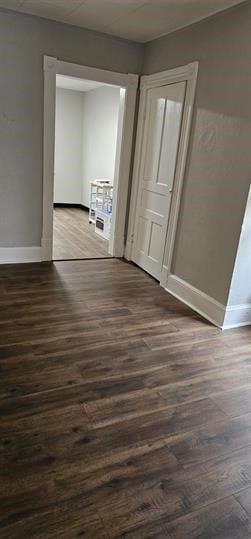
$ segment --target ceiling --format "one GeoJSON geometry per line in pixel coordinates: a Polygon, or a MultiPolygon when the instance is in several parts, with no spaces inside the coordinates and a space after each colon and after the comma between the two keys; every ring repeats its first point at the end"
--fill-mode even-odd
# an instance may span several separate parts
{"type": "Polygon", "coordinates": [[[105,85],[101,83],[93,81],[80,79],[77,78],[60,75],[56,75],[56,85],[59,89],[60,88],[78,91],[82,92],[86,92],[100,87],[105,85]]]}
{"type": "Polygon", "coordinates": [[[59,21],[93,30],[104,32],[108,34],[144,43],[153,39],[181,28],[240,3],[245,0],[0,0],[0,7],[59,21]]]}

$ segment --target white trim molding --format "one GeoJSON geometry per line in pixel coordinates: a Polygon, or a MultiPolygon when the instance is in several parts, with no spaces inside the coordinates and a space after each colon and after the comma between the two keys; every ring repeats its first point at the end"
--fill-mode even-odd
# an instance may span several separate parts
{"type": "Polygon", "coordinates": [[[114,225],[112,229],[112,236],[109,246],[110,254],[119,257],[124,255],[125,231],[131,162],[132,146],[134,127],[134,121],[138,83],[139,76],[135,74],[123,74],[61,61],[54,57],[44,56],[44,127],[43,150],[43,219],[41,245],[42,249],[42,260],[52,260],[53,242],[53,203],[54,169],[55,125],[56,74],[95,81],[120,87],[125,89],[125,103],[123,120],[123,128],[121,132],[121,151],[115,155],[119,159],[117,185],[117,206],[114,210],[112,218],[114,225]]]}
{"type": "Polygon", "coordinates": [[[251,303],[248,304],[232,305],[226,307],[226,311],[224,320],[223,329],[228,329],[235,328],[248,325],[251,325],[251,303]]]}
{"type": "Polygon", "coordinates": [[[159,87],[168,84],[170,84],[187,80],[192,80],[197,77],[199,62],[198,61],[183,65],[185,66],[180,66],[157,73],[150,75],[142,76],[140,80],[140,88],[145,89],[150,89],[155,87],[159,87]]]}
{"type": "Polygon", "coordinates": [[[36,247],[22,247],[4,248],[0,248],[0,264],[12,264],[37,262],[41,262],[42,258],[41,247],[34,246],[36,247]]]}
{"type": "Polygon", "coordinates": [[[194,103],[199,64],[197,61],[189,64],[152,75],[142,77],[140,85],[141,94],[140,99],[139,114],[136,145],[132,187],[129,218],[125,257],[131,261],[135,229],[135,222],[141,163],[144,135],[145,113],[147,98],[147,91],[150,89],[179,82],[186,82],[186,90],[180,139],[176,168],[170,214],[166,235],[165,252],[165,257],[167,260],[167,264],[163,265],[160,280],[161,286],[165,287],[167,282],[167,278],[170,272],[175,240],[184,176],[191,128],[193,108],[194,103]]]}
{"type": "Polygon", "coordinates": [[[225,313],[225,306],[192,285],[173,274],[169,274],[167,282],[166,291],[168,292],[200,314],[205,318],[220,328],[223,328],[225,313]]]}
{"type": "Polygon", "coordinates": [[[164,253],[164,257],[165,263],[163,263],[160,281],[161,287],[166,285],[168,276],[171,272],[172,262],[176,236],[179,213],[184,180],[189,145],[193,111],[199,66],[199,62],[193,62],[186,66],[175,69],[170,73],[170,79],[175,82],[186,80],[187,84],[184,106],[183,116],[178,155],[177,159],[172,199],[166,237],[166,241],[164,253]]]}
{"type": "Polygon", "coordinates": [[[42,228],[42,236],[41,240],[42,256],[42,260],[52,260],[53,240],[53,201],[54,179],[54,160],[55,138],[55,110],[56,88],[56,67],[57,63],[55,58],[44,56],[44,128],[43,151],[43,205],[42,228]]]}
{"type": "Polygon", "coordinates": [[[251,304],[232,305],[228,306],[224,305],[195,287],[173,274],[169,274],[165,290],[187,305],[218,327],[224,330],[228,329],[237,328],[242,326],[251,325],[251,304]]]}

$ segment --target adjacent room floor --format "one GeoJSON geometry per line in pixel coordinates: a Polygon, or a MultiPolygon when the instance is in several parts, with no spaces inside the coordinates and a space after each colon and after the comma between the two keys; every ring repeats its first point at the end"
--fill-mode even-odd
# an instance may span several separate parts
{"type": "Polygon", "coordinates": [[[53,260],[96,258],[109,257],[108,248],[108,241],[104,239],[95,232],[93,224],[89,224],[89,216],[88,211],[76,208],[65,208],[55,207],[54,212],[53,239],[53,260]]]}
{"type": "Polygon", "coordinates": [[[50,263],[0,267],[0,354],[1,379],[0,386],[1,475],[0,488],[0,537],[9,539],[99,538],[240,539],[251,538],[251,327],[221,332],[164,291],[151,277],[132,265],[113,259],[50,263]]]}

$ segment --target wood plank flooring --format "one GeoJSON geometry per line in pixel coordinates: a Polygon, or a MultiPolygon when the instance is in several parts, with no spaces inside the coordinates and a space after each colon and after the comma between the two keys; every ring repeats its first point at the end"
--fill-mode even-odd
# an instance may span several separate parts
{"type": "Polygon", "coordinates": [[[93,538],[244,539],[251,538],[251,327],[223,332],[212,326],[168,294],[152,279],[135,266],[113,259],[106,260],[76,261],[0,267],[0,437],[1,478],[0,485],[0,539],[62,539],[93,538]]]}
{"type": "Polygon", "coordinates": [[[108,241],[104,239],[95,232],[93,224],[89,224],[89,216],[88,211],[76,208],[68,208],[56,207],[54,210],[53,237],[53,260],[81,259],[109,257],[108,248],[108,241]]]}

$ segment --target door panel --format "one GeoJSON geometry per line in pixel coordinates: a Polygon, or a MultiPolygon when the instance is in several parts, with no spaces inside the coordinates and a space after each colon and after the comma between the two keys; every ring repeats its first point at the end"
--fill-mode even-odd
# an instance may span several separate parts
{"type": "Polygon", "coordinates": [[[164,121],[165,109],[165,99],[160,98],[158,99],[151,99],[149,105],[148,135],[147,139],[146,152],[146,156],[144,168],[144,181],[150,181],[157,176],[158,172],[159,158],[161,148],[162,136],[163,125],[164,121]]]}
{"type": "Polygon", "coordinates": [[[168,221],[170,211],[171,201],[179,143],[186,86],[185,81],[148,90],[147,94],[145,114],[145,124],[143,136],[141,163],[139,169],[139,188],[137,201],[132,260],[156,278],[160,279],[168,221]]]}

